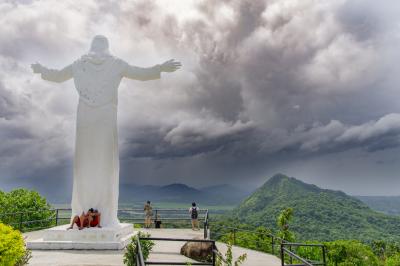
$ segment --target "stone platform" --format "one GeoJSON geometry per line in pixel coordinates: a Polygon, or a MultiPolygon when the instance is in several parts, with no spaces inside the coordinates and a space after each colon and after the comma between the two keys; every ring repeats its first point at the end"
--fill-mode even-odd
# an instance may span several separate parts
{"type": "MultiPolygon", "coordinates": [[[[32,250],[32,258],[29,262],[29,266],[95,266],[124,266],[123,260],[124,250],[36,250],[32,250]]],[[[149,260],[154,261],[171,261],[184,263],[193,261],[186,257],[180,255],[180,249],[184,243],[182,242],[155,241],[156,244],[150,254],[149,260]]],[[[233,246],[232,252],[234,260],[238,258],[241,254],[246,253],[248,257],[242,265],[245,266],[280,266],[281,262],[279,258],[273,255],[239,247],[233,246]]],[[[193,231],[190,229],[156,229],[135,229],[135,234],[139,230],[145,233],[150,233],[152,237],[169,238],[203,238],[203,231],[193,231]]],[[[29,241],[35,239],[42,238],[44,230],[24,233],[24,237],[29,241]]],[[[227,248],[225,244],[217,242],[216,244],[218,248],[222,253],[226,252],[227,248]]]]}
{"type": "Polygon", "coordinates": [[[67,231],[68,225],[63,225],[44,230],[43,229],[41,238],[27,241],[27,248],[33,250],[71,250],[75,249],[82,250],[116,250],[123,249],[130,241],[132,236],[134,236],[133,225],[131,224],[121,224],[117,227],[87,228],[80,230],[76,228],[67,231]]]}

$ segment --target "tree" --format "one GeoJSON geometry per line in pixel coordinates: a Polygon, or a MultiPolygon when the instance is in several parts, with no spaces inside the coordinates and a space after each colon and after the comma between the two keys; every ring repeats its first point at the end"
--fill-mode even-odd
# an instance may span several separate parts
{"type": "Polygon", "coordinates": [[[277,222],[277,224],[279,228],[278,236],[284,240],[289,242],[293,242],[295,239],[293,232],[289,231],[289,223],[291,220],[293,216],[293,209],[291,208],[286,208],[286,209],[282,211],[278,217],[277,222]]]}
{"type": "Polygon", "coordinates": [[[44,197],[43,197],[36,191],[24,189],[15,189],[8,193],[0,191],[0,222],[10,225],[23,231],[40,227],[48,227],[54,224],[54,219],[51,218],[54,214],[49,204],[44,197]]]}
{"type": "Polygon", "coordinates": [[[336,266],[337,265],[348,265],[371,266],[378,266],[379,264],[378,258],[375,255],[370,247],[356,240],[336,240],[338,241],[328,242],[324,243],[327,248],[328,265],[336,266]]]}

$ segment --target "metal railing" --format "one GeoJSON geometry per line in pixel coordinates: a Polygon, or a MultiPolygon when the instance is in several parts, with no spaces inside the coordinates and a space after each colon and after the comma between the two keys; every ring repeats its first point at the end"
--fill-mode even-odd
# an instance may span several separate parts
{"type": "Polygon", "coordinates": [[[7,224],[21,231],[25,231],[34,230],[51,227],[57,224],[59,217],[59,210],[53,209],[41,209],[37,210],[30,210],[11,213],[0,213],[0,222],[7,224]]]}
{"type": "MultiPolygon", "coordinates": [[[[0,221],[12,226],[20,231],[35,230],[55,226],[69,222],[71,218],[71,208],[57,208],[53,209],[33,210],[10,213],[0,213],[0,221]],[[46,217],[39,219],[36,217],[46,217]]],[[[163,224],[183,226],[182,223],[186,224],[190,222],[191,218],[188,209],[164,209],[154,208],[153,210],[152,221],[156,222],[161,220],[163,224]]],[[[118,217],[121,221],[132,222],[138,224],[143,224],[145,216],[143,209],[137,208],[133,208],[129,209],[118,209],[118,217]]],[[[198,212],[198,220],[203,221],[204,233],[204,238],[208,238],[208,221],[209,215],[208,209],[200,209],[198,212]]]]}
{"type": "Polygon", "coordinates": [[[281,265],[284,266],[314,266],[321,265],[326,266],[326,247],[322,244],[313,244],[297,243],[293,243],[285,242],[285,241],[280,244],[281,246],[280,253],[281,261],[281,265]],[[303,258],[294,252],[293,247],[298,248],[298,247],[302,247],[321,248],[322,261],[315,261],[303,258]],[[286,258],[285,254],[289,256],[289,264],[286,264],[286,258]],[[293,264],[294,262],[295,260],[295,264],[293,264]]]}
{"type": "MultiPolygon", "coordinates": [[[[282,266],[315,266],[322,265],[326,266],[326,247],[321,244],[292,243],[288,242],[281,238],[271,233],[261,231],[251,230],[233,227],[224,226],[222,228],[227,230],[225,232],[221,232],[217,234],[212,234],[212,236],[230,236],[232,245],[236,245],[240,244],[237,239],[238,233],[243,232],[243,233],[259,235],[261,239],[266,238],[270,238],[270,249],[265,250],[261,248],[255,248],[257,250],[273,254],[280,256],[282,266]],[[321,248],[321,253],[322,261],[316,261],[304,258],[297,254],[293,247],[300,247],[321,248]],[[290,264],[285,264],[287,260],[290,264]],[[293,264],[294,261],[300,263],[293,264]]],[[[257,247],[258,243],[255,243],[257,247]]]]}
{"type": "MultiPolygon", "coordinates": [[[[209,214],[208,209],[201,209],[198,213],[199,215],[198,220],[203,221],[203,235],[205,240],[201,240],[158,238],[140,238],[146,240],[184,241],[201,242],[212,242],[215,247],[215,240],[209,240],[218,236],[226,236],[230,234],[232,237],[232,244],[237,245],[237,232],[242,232],[252,234],[256,234],[270,239],[270,248],[270,253],[280,255],[282,266],[313,266],[322,265],[326,266],[326,247],[321,244],[290,243],[270,233],[251,230],[233,227],[221,227],[227,231],[210,235],[210,231],[209,214]],[[315,261],[303,258],[296,253],[295,249],[300,247],[308,247],[321,248],[322,261],[315,261]],[[276,245],[280,247],[279,254],[276,253],[277,249],[276,245]],[[285,264],[287,260],[290,264],[285,264]],[[292,264],[294,260],[297,264],[292,264]]],[[[53,226],[70,221],[71,215],[71,208],[56,208],[58,209],[31,210],[12,213],[0,213],[0,221],[12,226],[22,231],[36,230],[53,226]],[[39,218],[43,213],[48,213],[46,218],[39,218]]],[[[189,222],[191,219],[187,209],[164,209],[154,208],[152,217],[155,222],[160,220],[164,223],[170,223],[189,222]]],[[[118,209],[118,218],[122,221],[128,221],[141,224],[144,223],[144,210],[136,207],[131,209],[118,209]]],[[[200,264],[192,263],[192,265],[215,265],[213,264],[200,264]]],[[[215,248],[213,257],[219,254],[215,248]]],[[[140,256],[140,242],[137,251],[140,256]]],[[[263,250],[254,248],[261,251],[269,252],[269,250],[263,250]]],[[[146,264],[156,264],[151,262],[146,262],[146,264]]],[[[185,265],[185,263],[173,265],[185,265]]],[[[158,263],[158,265],[167,265],[163,264],[158,263]]],[[[143,258],[139,258],[143,262],[143,258]]],[[[215,258],[212,259],[215,263],[215,258]]]]}
{"type": "Polygon", "coordinates": [[[204,239],[206,239],[210,237],[209,230],[209,216],[208,209],[205,214],[203,225],[203,235],[204,239]]]}
{"type": "Polygon", "coordinates": [[[136,265],[139,266],[145,266],[145,260],[144,260],[142,251],[140,242],[140,238],[139,238],[135,241],[137,242],[136,245],[136,265]]]}
{"type": "Polygon", "coordinates": [[[214,240],[189,239],[169,238],[144,237],[138,237],[137,241],[136,250],[137,266],[154,265],[188,265],[188,263],[191,265],[208,265],[215,266],[216,264],[217,256],[219,256],[219,253],[216,247],[214,240]],[[143,260],[143,254],[141,249],[140,240],[161,241],[171,241],[190,242],[211,243],[212,247],[212,253],[210,262],[187,262],[165,261],[153,261],[143,260]]]}
{"type": "Polygon", "coordinates": [[[272,233],[254,230],[244,229],[235,227],[223,226],[225,227],[221,227],[227,231],[223,232],[217,233],[212,233],[210,234],[214,237],[229,236],[232,238],[230,240],[233,246],[234,245],[240,244],[237,240],[238,233],[242,232],[243,233],[251,234],[259,236],[259,240],[264,240],[265,238],[269,238],[270,249],[268,250],[264,250],[260,247],[262,243],[255,243],[256,247],[255,249],[261,251],[269,253],[278,255],[278,251],[280,243],[283,241],[282,239],[272,234],[272,233]]]}

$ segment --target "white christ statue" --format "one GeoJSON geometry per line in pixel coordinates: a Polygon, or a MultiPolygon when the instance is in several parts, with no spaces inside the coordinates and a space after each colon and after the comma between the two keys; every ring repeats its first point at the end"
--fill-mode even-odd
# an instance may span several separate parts
{"type": "Polygon", "coordinates": [[[73,180],[73,189],[71,205],[73,217],[87,211],[90,207],[97,209],[101,212],[101,222],[103,226],[114,227],[120,223],[117,217],[119,186],[119,163],[117,119],[118,87],[123,77],[131,79],[145,81],[159,79],[161,72],[173,72],[180,68],[181,64],[173,60],[169,60],[162,64],[147,68],[143,68],[130,65],[124,61],[111,55],[109,51],[108,39],[99,35],[94,37],[89,52],[71,64],[60,70],[49,69],[38,63],[32,65],[33,72],[41,74],[42,79],[55,82],[63,82],[72,78],[79,95],[79,102],[77,112],[76,135],[73,180]]]}

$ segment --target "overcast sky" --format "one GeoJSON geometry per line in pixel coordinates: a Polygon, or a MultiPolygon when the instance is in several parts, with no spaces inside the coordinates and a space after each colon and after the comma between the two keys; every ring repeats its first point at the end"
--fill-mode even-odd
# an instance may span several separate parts
{"type": "Polygon", "coordinates": [[[72,164],[78,96],[71,80],[61,84],[44,81],[32,73],[29,64],[37,61],[49,67],[60,68],[69,64],[87,52],[93,35],[102,34],[109,38],[111,53],[135,65],[150,66],[172,58],[182,62],[184,68],[172,74],[163,74],[161,80],[144,82],[123,80],[119,89],[119,125],[121,169],[121,183],[156,184],[184,183],[197,187],[227,183],[253,189],[275,173],[280,172],[326,188],[339,189],[349,194],[366,195],[400,195],[400,70],[400,2],[395,0],[378,1],[368,0],[313,0],[172,1],[106,1],[2,0],[0,7],[0,188],[30,187],[44,192],[71,193],[72,164]]]}

